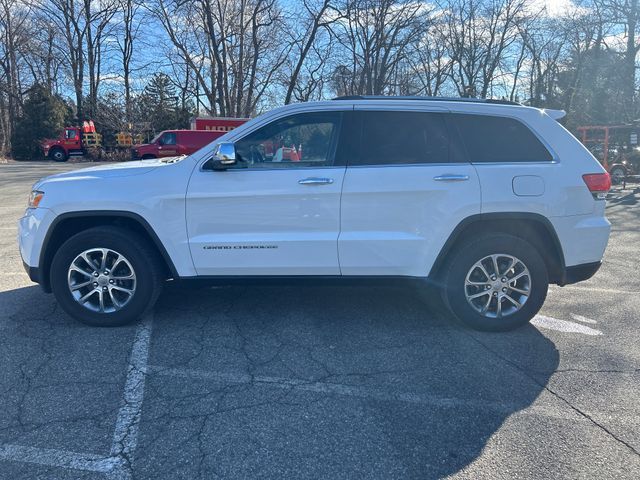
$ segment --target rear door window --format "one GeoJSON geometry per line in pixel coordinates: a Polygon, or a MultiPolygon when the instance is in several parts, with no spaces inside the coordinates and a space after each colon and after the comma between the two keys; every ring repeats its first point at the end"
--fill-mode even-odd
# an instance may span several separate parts
{"type": "Polygon", "coordinates": [[[495,116],[468,114],[451,114],[451,118],[457,127],[461,141],[465,146],[469,160],[473,163],[510,163],[533,162],[544,162],[553,160],[551,153],[525,124],[513,118],[495,116]]]}
{"type": "Polygon", "coordinates": [[[449,137],[444,114],[424,112],[394,111],[361,111],[355,113],[354,125],[350,127],[354,131],[359,125],[360,133],[360,147],[357,152],[352,149],[341,147],[341,154],[350,153],[347,163],[351,166],[362,165],[390,165],[413,164],[445,163],[449,161],[449,137]]]}

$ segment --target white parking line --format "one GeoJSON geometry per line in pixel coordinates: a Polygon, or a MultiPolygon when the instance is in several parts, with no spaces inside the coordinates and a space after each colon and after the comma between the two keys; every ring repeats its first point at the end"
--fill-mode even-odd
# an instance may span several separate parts
{"type": "Polygon", "coordinates": [[[152,328],[153,316],[150,314],[142,320],[137,329],[129,361],[128,370],[121,407],[118,413],[111,449],[111,455],[122,460],[122,478],[131,478],[132,472],[133,454],[136,448],[143,400],[152,328]]]}
{"type": "Polygon", "coordinates": [[[116,466],[118,459],[85,453],[78,453],[54,449],[39,448],[17,445],[4,444],[0,446],[0,460],[14,461],[24,463],[30,463],[54,467],[103,473],[111,472],[116,466]]]}
{"type": "Polygon", "coordinates": [[[144,389],[153,319],[152,315],[148,315],[137,327],[127,369],[127,374],[121,407],[118,413],[110,453],[108,457],[89,453],[79,453],[60,450],[8,444],[0,444],[0,460],[37,464],[46,466],[103,473],[111,480],[130,480],[132,476],[133,453],[136,447],[144,393],[144,389]]]}
{"type": "Polygon", "coordinates": [[[184,368],[170,368],[153,365],[148,365],[149,374],[196,379],[232,384],[251,384],[293,390],[313,392],[384,401],[398,402],[435,407],[472,409],[482,411],[489,410],[509,414],[515,414],[534,415],[560,419],[567,419],[572,416],[575,421],[582,421],[577,415],[573,416],[561,404],[555,405],[533,405],[525,408],[515,404],[474,399],[466,399],[445,397],[436,395],[400,392],[388,392],[373,388],[355,386],[325,382],[309,382],[301,380],[267,376],[252,376],[244,374],[236,374],[184,368]]]}
{"type": "Polygon", "coordinates": [[[577,314],[571,313],[571,317],[575,320],[583,323],[592,324],[597,324],[597,321],[577,314]]]}
{"type": "Polygon", "coordinates": [[[578,333],[591,336],[597,336],[602,335],[602,331],[589,327],[585,325],[556,318],[538,314],[532,319],[530,323],[537,327],[552,330],[559,331],[565,333],[578,333]]]}
{"type": "Polygon", "coordinates": [[[578,285],[568,285],[561,287],[553,285],[554,286],[550,286],[550,291],[558,292],[564,290],[562,289],[582,290],[586,292],[590,291],[606,293],[619,294],[625,294],[636,295],[640,294],[640,291],[632,291],[616,289],[611,289],[578,285]]]}

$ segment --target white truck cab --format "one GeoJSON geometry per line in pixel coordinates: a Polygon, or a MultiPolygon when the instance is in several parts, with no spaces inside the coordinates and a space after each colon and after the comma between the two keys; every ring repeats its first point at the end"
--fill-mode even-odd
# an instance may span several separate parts
{"type": "Polygon", "coordinates": [[[608,174],[582,145],[555,120],[560,114],[501,101],[410,97],[353,97],[281,107],[247,122],[189,157],[124,163],[54,175],[35,183],[26,215],[20,220],[20,252],[30,277],[55,295],[62,307],[75,318],[94,325],[119,325],[135,320],[154,304],[165,279],[324,278],[411,278],[439,286],[453,315],[474,329],[509,330],[530,321],[543,304],[549,282],[563,285],[591,277],[600,266],[611,228],[604,214],[605,195],[611,185],[608,174]]]}

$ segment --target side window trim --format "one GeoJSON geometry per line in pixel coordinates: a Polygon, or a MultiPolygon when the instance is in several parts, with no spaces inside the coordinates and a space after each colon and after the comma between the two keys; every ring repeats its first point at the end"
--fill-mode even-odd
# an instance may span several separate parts
{"type": "Polygon", "coordinates": [[[444,114],[445,122],[449,135],[449,164],[469,164],[471,163],[469,154],[464,141],[452,114],[449,112],[444,114]]]}
{"type": "Polygon", "coordinates": [[[338,141],[342,128],[344,113],[343,111],[338,111],[336,120],[336,124],[332,133],[332,137],[330,141],[330,146],[328,152],[328,158],[327,165],[322,166],[325,167],[332,168],[336,166],[336,156],[338,141]]]}
{"type": "Polygon", "coordinates": [[[335,143],[334,156],[334,166],[350,167],[350,160],[355,157],[359,159],[361,150],[363,125],[362,118],[358,111],[353,110],[342,111],[341,120],[341,127],[335,143]],[[354,142],[355,146],[345,153],[343,151],[345,147],[340,144],[348,141],[354,142]],[[347,126],[355,126],[355,132],[350,132],[346,130],[347,126]],[[355,133],[355,138],[347,139],[346,134],[355,133]],[[337,155],[340,151],[341,155],[337,155]]]}

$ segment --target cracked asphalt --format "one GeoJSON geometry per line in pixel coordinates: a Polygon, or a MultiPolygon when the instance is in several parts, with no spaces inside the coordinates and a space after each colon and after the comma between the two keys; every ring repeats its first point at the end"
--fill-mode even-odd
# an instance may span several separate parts
{"type": "Polygon", "coordinates": [[[0,479],[109,479],[313,478],[348,479],[432,478],[541,479],[555,478],[640,479],[640,208],[637,189],[613,194],[607,211],[614,228],[602,270],[592,279],[576,286],[552,287],[540,316],[531,326],[506,334],[473,333],[452,323],[408,286],[293,286],[209,287],[195,284],[167,286],[152,314],[139,324],[115,329],[90,328],[72,320],[24,274],[16,242],[16,222],[23,212],[31,184],[42,175],[79,168],[72,164],[33,163],[0,165],[0,479]]]}

